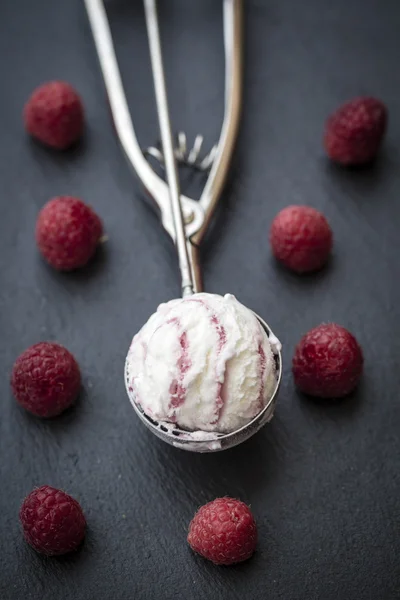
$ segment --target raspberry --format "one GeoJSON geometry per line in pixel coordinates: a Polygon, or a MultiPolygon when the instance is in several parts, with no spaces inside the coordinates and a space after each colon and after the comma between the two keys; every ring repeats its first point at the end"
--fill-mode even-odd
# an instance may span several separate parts
{"type": "Polygon", "coordinates": [[[222,497],[208,503],[200,508],[189,525],[188,542],[192,549],[200,555],[218,565],[229,565],[247,560],[255,550],[257,542],[257,528],[252,514],[248,506],[241,501],[227,497],[222,497]]]}
{"type": "Polygon", "coordinates": [[[363,356],[362,351],[355,337],[346,329],[336,324],[323,324],[311,330],[303,336],[296,348],[292,364],[294,379],[297,386],[301,391],[309,395],[324,398],[338,398],[347,395],[357,386],[363,371],[363,356]]]}
{"type": "Polygon", "coordinates": [[[61,196],[51,199],[41,210],[36,221],[36,240],[39,250],[50,265],[56,269],[66,271],[84,267],[94,254],[103,232],[101,220],[93,210],[80,199],[68,196],[61,196]]]}
{"type": "Polygon", "coordinates": [[[30,347],[21,354],[14,363],[11,379],[11,387],[17,402],[30,412],[39,417],[52,417],[58,415],[74,402],[79,392],[81,381],[79,366],[71,353],[61,345],[50,342],[41,342],[30,347]]]}
{"type": "Polygon", "coordinates": [[[324,215],[315,209],[307,206],[288,206],[277,214],[272,223],[270,231],[270,242],[274,256],[287,267],[298,273],[304,273],[320,269],[327,261],[331,251],[333,240],[332,231],[324,215]]]}
{"type": "Polygon", "coordinates": [[[61,555],[77,549],[85,536],[86,521],[81,507],[77,501],[66,493],[50,486],[43,486],[33,490],[24,500],[19,513],[26,541],[38,552],[48,555],[61,555]]]}
{"type": "Polygon", "coordinates": [[[33,91],[24,108],[23,115],[26,129],[28,133],[44,144],[60,150],[68,148],[82,136],[84,124],[84,110],[80,97],[70,84],[60,81],[53,81],[44,84],[33,91]]]}
{"type": "Polygon", "coordinates": [[[386,106],[379,100],[369,97],[359,97],[343,105],[332,115],[328,118],[325,128],[324,143],[327,154],[334,161],[343,165],[360,165],[372,161],[379,149],[386,131],[388,118],[386,106]]]}

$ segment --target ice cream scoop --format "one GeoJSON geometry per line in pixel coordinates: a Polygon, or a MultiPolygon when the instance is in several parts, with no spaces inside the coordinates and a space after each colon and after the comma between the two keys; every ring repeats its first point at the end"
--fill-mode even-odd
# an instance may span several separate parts
{"type": "Polygon", "coordinates": [[[280,346],[275,337],[271,340],[255,315],[232,295],[228,294],[223,297],[215,294],[200,293],[180,299],[175,299],[161,305],[133,339],[126,361],[126,385],[131,402],[139,406],[147,416],[155,420],[174,424],[181,429],[189,431],[230,433],[244,426],[260,413],[269,402],[277,385],[277,371],[274,357],[280,346]]]}
{"type": "Polygon", "coordinates": [[[202,136],[197,136],[192,149],[188,152],[185,135],[178,135],[179,147],[175,148],[171,128],[163,62],[156,0],[144,0],[144,5],[161,145],[143,152],[139,144],[131,118],[119,71],[106,11],[102,0],[85,0],[117,134],[127,157],[146,190],[146,196],[152,198],[159,211],[163,227],[175,244],[179,260],[182,298],[163,304],[134,338],[125,364],[125,380],[129,397],[138,416],[153,433],[165,441],[178,447],[200,452],[216,451],[237,445],[257,432],[272,416],[282,371],[279,343],[268,326],[260,317],[228,295],[224,297],[203,293],[199,254],[199,247],[210,223],[227,179],[239,127],[242,93],[243,0],[223,0],[223,17],[225,60],[225,105],[223,122],[218,142],[207,156],[201,157],[202,136]],[[198,201],[184,195],[180,190],[177,162],[209,172],[206,183],[198,201]],[[158,159],[165,172],[165,181],[151,166],[148,156],[158,159]]]}

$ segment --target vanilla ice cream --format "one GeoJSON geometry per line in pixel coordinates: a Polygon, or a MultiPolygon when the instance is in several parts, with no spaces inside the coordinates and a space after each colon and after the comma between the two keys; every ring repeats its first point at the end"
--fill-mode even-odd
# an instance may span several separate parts
{"type": "Polygon", "coordinates": [[[276,338],[271,340],[254,314],[231,295],[222,296],[205,293],[199,293],[186,298],[173,300],[161,305],[133,339],[127,356],[125,370],[127,389],[131,402],[138,404],[148,416],[157,421],[172,423],[184,430],[211,432],[231,432],[248,423],[268,404],[277,385],[274,351],[280,346],[276,338]]]}

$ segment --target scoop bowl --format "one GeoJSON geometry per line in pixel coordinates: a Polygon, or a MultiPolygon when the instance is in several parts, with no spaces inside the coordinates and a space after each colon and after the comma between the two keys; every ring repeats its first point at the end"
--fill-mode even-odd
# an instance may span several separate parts
{"type": "MultiPolygon", "coordinates": [[[[280,348],[276,346],[274,353],[276,368],[276,385],[269,401],[262,411],[248,423],[235,431],[228,433],[197,431],[190,431],[184,430],[171,423],[163,421],[156,421],[149,417],[135,401],[129,389],[129,375],[126,362],[124,379],[128,396],[137,415],[142,422],[152,433],[165,442],[177,448],[192,452],[203,453],[217,452],[231,448],[240,444],[250,438],[272,419],[275,408],[282,375],[282,360],[280,348]]],[[[270,340],[276,339],[269,325],[258,315],[254,313],[270,340]]]]}

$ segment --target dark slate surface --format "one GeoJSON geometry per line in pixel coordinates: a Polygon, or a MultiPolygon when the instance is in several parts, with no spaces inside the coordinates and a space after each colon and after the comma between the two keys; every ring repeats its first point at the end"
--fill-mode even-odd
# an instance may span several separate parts
{"type": "MultiPolygon", "coordinates": [[[[397,0],[248,0],[246,14],[246,74],[245,109],[231,186],[224,196],[224,209],[202,251],[207,291],[234,294],[269,322],[284,344],[284,379],[275,421],[244,446],[216,455],[195,455],[171,448],[151,436],[132,412],[124,391],[123,362],[131,337],[160,303],[179,294],[176,258],[153,213],[142,202],[137,186],[114,137],[94,48],[82,0],[2,0],[0,11],[1,218],[0,257],[1,378],[0,597],[5,600],[89,600],[174,599],[393,600],[400,597],[399,475],[399,295],[400,143],[399,56],[400,6],[397,0]],[[365,351],[366,373],[359,392],[345,402],[320,404],[298,396],[293,386],[289,363],[295,342],[309,327],[333,319],[354,331],[365,351]],[[85,385],[77,408],[47,423],[27,416],[11,399],[8,380],[13,361],[28,345],[44,339],[60,341],[77,356],[85,385]],[[57,275],[42,263],[34,247],[33,232],[36,213],[50,196],[75,193],[92,204],[103,218],[110,240],[91,267],[77,274],[57,275]],[[339,103],[361,93],[373,93],[388,103],[391,124],[383,153],[374,168],[350,173],[328,165],[320,145],[323,119],[339,103]],[[219,569],[192,555],[185,542],[187,525],[198,505],[226,493],[250,502],[259,525],[260,539],[257,553],[247,565],[219,569]],[[20,503],[33,486],[49,484],[66,489],[82,503],[89,525],[86,543],[76,556],[44,560],[23,543],[17,516],[20,503]],[[336,243],[332,264],[317,276],[299,278],[277,267],[270,256],[266,232],[275,213],[289,203],[308,203],[324,210],[332,225],[336,243]],[[47,152],[25,138],[20,109],[35,85],[52,78],[68,79],[81,93],[87,109],[88,131],[83,147],[62,155],[47,152]]],[[[217,134],[222,111],[221,3],[214,0],[163,3],[163,30],[174,124],[192,136],[200,130],[211,146],[217,134]]],[[[141,3],[128,0],[107,1],[130,103],[143,144],[154,143],[157,132],[141,3]]]]}

